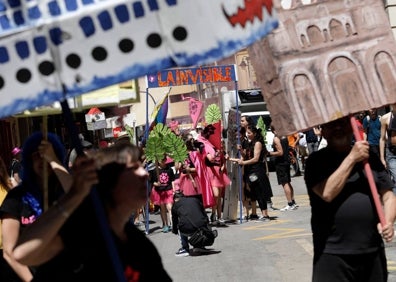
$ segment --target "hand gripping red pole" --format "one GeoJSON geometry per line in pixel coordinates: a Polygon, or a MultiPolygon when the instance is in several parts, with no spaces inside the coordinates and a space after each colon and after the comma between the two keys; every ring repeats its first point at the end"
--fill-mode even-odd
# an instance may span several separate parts
{"type": "MultiPolygon", "coordinates": [[[[374,179],[371,168],[367,160],[366,160],[364,161],[363,162],[364,168],[370,187],[373,198],[377,212],[380,222],[382,226],[385,226],[386,222],[385,223],[385,218],[381,203],[379,197],[374,179]]],[[[362,140],[355,117],[351,115],[350,120],[354,135],[356,141],[360,141],[362,140]]]]}

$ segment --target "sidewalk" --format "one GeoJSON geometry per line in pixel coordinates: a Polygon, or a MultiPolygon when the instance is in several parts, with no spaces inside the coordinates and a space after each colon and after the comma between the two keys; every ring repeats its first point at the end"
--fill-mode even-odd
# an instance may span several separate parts
{"type": "MultiPolygon", "coordinates": [[[[217,227],[219,235],[211,249],[218,251],[220,253],[200,256],[176,257],[175,253],[180,247],[178,236],[171,233],[162,233],[160,215],[150,215],[150,231],[147,236],[156,246],[161,256],[166,269],[174,281],[196,281],[237,282],[246,280],[250,282],[259,281],[284,282],[307,282],[311,281],[312,263],[312,242],[310,224],[311,211],[303,177],[292,178],[292,184],[295,190],[295,198],[299,206],[298,210],[285,212],[275,211],[268,212],[273,220],[266,222],[244,221],[228,222],[226,227],[217,227]]],[[[280,208],[285,205],[285,199],[282,187],[277,185],[275,172],[270,172],[270,179],[274,195],[272,199],[275,207],[280,208]]],[[[396,243],[387,244],[388,268],[390,272],[389,281],[396,281],[396,254],[395,249],[396,243]]],[[[210,217],[210,209],[206,210],[210,217]]]]}

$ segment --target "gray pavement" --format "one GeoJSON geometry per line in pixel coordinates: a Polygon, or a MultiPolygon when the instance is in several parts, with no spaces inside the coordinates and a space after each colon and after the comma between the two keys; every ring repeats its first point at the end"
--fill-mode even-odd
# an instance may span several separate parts
{"type": "MultiPolygon", "coordinates": [[[[269,212],[273,221],[261,223],[252,221],[240,223],[239,219],[234,222],[228,222],[226,227],[217,227],[218,237],[211,248],[220,253],[199,256],[177,257],[173,254],[181,247],[178,237],[171,233],[162,233],[160,215],[150,215],[150,231],[147,235],[157,248],[161,256],[166,269],[174,281],[205,281],[228,282],[237,281],[306,282],[311,281],[312,263],[312,245],[310,223],[310,208],[303,177],[292,178],[292,183],[294,187],[296,201],[299,206],[298,210],[285,212],[275,211],[269,212]]],[[[277,183],[275,172],[270,172],[270,179],[274,195],[272,199],[275,207],[282,208],[286,203],[283,190],[277,183]]],[[[389,281],[396,281],[396,256],[395,249],[396,245],[395,241],[387,245],[388,268],[390,272],[389,281]]]]}

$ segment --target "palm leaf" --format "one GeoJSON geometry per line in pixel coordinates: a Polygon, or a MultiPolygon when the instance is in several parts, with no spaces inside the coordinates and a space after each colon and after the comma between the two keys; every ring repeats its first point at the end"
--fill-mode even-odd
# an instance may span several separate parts
{"type": "Polygon", "coordinates": [[[170,157],[176,162],[174,163],[184,162],[187,158],[188,151],[184,141],[179,137],[172,133],[173,134],[166,135],[164,139],[163,140],[163,144],[170,157]]]}
{"type": "Polygon", "coordinates": [[[257,123],[256,127],[261,129],[261,133],[263,137],[265,144],[267,143],[266,140],[266,135],[267,131],[266,130],[266,126],[262,117],[263,116],[260,116],[257,122],[257,123]]]}
{"type": "Polygon", "coordinates": [[[187,157],[187,148],[184,142],[181,138],[177,136],[165,125],[159,122],[153,129],[150,133],[148,139],[145,152],[148,160],[158,162],[163,159],[165,155],[169,156],[176,162],[184,162],[187,157]]]}
{"type": "Polygon", "coordinates": [[[159,137],[155,136],[150,136],[152,137],[149,137],[146,145],[145,154],[148,161],[158,162],[158,161],[163,159],[166,152],[165,148],[163,145],[163,143],[159,137]]]}
{"type": "Polygon", "coordinates": [[[167,135],[172,133],[170,129],[165,125],[161,123],[158,123],[153,129],[150,133],[149,138],[152,136],[156,136],[160,138],[162,138],[167,135]]]}
{"type": "Polygon", "coordinates": [[[136,145],[134,141],[134,129],[128,125],[126,124],[125,123],[124,127],[129,137],[129,139],[131,143],[136,145]]]}
{"type": "Polygon", "coordinates": [[[205,112],[205,119],[208,124],[212,124],[217,122],[222,119],[222,117],[220,109],[216,104],[212,104],[208,106],[205,112]]]}

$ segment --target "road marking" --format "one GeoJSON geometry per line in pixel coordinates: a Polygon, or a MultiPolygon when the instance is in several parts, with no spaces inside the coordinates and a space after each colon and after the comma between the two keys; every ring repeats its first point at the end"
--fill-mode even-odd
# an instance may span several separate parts
{"type": "Polygon", "coordinates": [[[278,232],[274,234],[256,238],[252,240],[262,240],[281,239],[296,237],[307,236],[312,236],[312,234],[310,233],[301,233],[306,231],[305,229],[297,228],[266,228],[265,230],[275,231],[279,231],[278,232]]]}
{"type": "Polygon", "coordinates": [[[310,232],[307,233],[307,230],[303,228],[286,228],[280,227],[277,225],[284,224],[291,221],[289,220],[278,220],[274,221],[268,222],[261,224],[259,224],[243,228],[245,230],[252,230],[271,231],[275,231],[275,233],[268,235],[252,239],[255,240],[263,240],[280,239],[296,237],[307,236],[312,236],[312,233],[310,232]]]}
{"type": "Polygon", "coordinates": [[[396,272],[396,261],[388,260],[387,263],[388,272],[396,272]]]}

